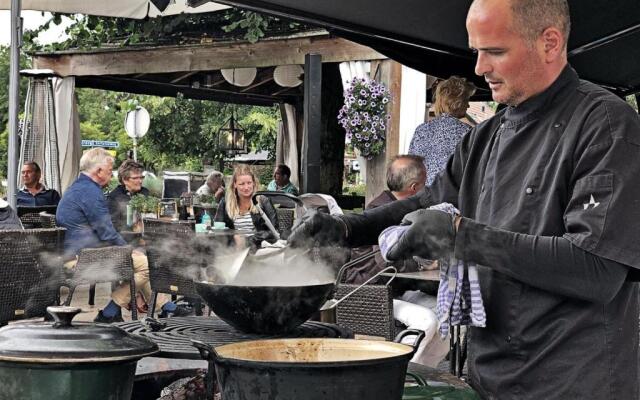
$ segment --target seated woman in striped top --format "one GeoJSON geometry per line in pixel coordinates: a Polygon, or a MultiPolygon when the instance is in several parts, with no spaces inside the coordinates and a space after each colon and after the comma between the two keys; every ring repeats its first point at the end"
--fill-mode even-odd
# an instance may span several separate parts
{"type": "MultiPolygon", "coordinates": [[[[251,242],[257,247],[262,240],[275,241],[275,237],[271,233],[268,228],[257,208],[252,201],[252,197],[258,190],[259,183],[256,176],[249,166],[245,165],[239,165],[234,170],[230,185],[228,185],[225,197],[219,204],[215,219],[218,222],[223,221],[227,227],[232,229],[257,232],[251,238],[251,242]]],[[[262,209],[273,225],[277,227],[277,215],[275,209],[269,199],[263,196],[258,196],[257,199],[262,209]]]]}

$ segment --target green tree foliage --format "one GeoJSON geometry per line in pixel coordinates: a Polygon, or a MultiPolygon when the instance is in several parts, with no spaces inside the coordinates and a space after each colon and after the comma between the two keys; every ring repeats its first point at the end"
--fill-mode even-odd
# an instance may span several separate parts
{"type": "MultiPolygon", "coordinates": [[[[5,177],[7,173],[8,132],[9,104],[9,91],[10,69],[10,51],[9,47],[0,45],[0,177],[5,177]]],[[[20,78],[20,98],[22,102],[25,99],[28,85],[28,78],[20,78]]],[[[30,61],[23,55],[20,59],[20,69],[30,68],[30,61]]],[[[19,104],[20,110],[24,104],[19,104]]]]}
{"type": "MultiPolygon", "coordinates": [[[[230,115],[234,106],[218,102],[194,100],[179,96],[175,98],[164,98],[103,91],[91,89],[77,89],[81,126],[81,134],[83,139],[119,141],[120,146],[117,150],[117,161],[125,160],[128,149],[132,149],[132,141],[126,134],[124,127],[124,119],[127,112],[139,105],[144,107],[150,112],[151,122],[147,135],[138,142],[138,159],[150,170],[159,171],[167,169],[202,170],[204,161],[213,162],[224,156],[217,148],[219,130],[230,115]]],[[[273,155],[275,151],[275,135],[279,116],[276,108],[244,106],[235,106],[239,121],[246,131],[246,135],[251,151],[266,150],[273,155]]]]}

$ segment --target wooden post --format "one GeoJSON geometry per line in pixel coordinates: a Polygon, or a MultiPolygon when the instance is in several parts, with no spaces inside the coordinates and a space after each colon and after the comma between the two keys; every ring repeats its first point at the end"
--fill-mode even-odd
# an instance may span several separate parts
{"type": "Polygon", "coordinates": [[[306,54],[305,59],[304,88],[304,136],[302,154],[302,178],[301,191],[304,193],[314,193],[320,191],[321,145],[321,93],[322,71],[322,57],[318,54],[306,54]]]}
{"type": "Polygon", "coordinates": [[[365,203],[367,204],[383,191],[387,189],[386,184],[386,168],[388,161],[393,157],[398,154],[399,150],[400,136],[399,132],[400,120],[400,96],[402,77],[402,64],[391,60],[384,60],[378,63],[372,63],[371,68],[372,78],[385,84],[389,89],[392,95],[392,98],[387,107],[387,111],[391,118],[387,124],[385,152],[367,161],[367,165],[365,203]]]}

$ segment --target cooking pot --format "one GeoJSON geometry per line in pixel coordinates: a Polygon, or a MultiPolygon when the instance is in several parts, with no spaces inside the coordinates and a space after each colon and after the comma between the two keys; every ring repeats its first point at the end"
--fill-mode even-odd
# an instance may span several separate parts
{"type": "Polygon", "coordinates": [[[54,317],[54,323],[15,324],[0,329],[0,398],[16,400],[62,399],[87,400],[130,400],[137,361],[143,357],[152,355],[158,352],[158,346],[147,339],[129,334],[117,327],[103,324],[72,322],[73,317],[82,310],[75,307],[48,307],[47,311],[54,317]]]}
{"type": "Polygon", "coordinates": [[[203,358],[209,361],[209,368],[215,365],[218,386],[224,400],[336,400],[398,400],[402,398],[407,365],[424,336],[424,332],[415,330],[405,330],[396,337],[396,342],[409,335],[416,335],[415,343],[411,346],[392,342],[346,339],[307,339],[301,338],[248,341],[225,345],[214,348],[202,342],[193,341],[203,358]]]}
{"type": "MultiPolygon", "coordinates": [[[[197,292],[216,315],[232,326],[244,332],[267,334],[278,334],[291,331],[307,320],[320,309],[335,288],[335,282],[329,281],[309,285],[285,286],[277,285],[259,286],[223,284],[193,281],[197,292]]],[[[373,256],[377,252],[373,252],[363,256],[344,265],[338,274],[338,282],[343,270],[353,264],[373,256]]],[[[243,267],[241,274],[246,271],[248,267],[243,267]]]]}

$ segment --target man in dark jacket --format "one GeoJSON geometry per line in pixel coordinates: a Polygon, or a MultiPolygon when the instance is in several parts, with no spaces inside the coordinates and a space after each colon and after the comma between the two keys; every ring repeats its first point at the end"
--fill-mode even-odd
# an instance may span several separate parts
{"type": "Polygon", "coordinates": [[[17,206],[36,206],[57,205],[60,200],[60,195],[56,190],[47,188],[40,182],[41,178],[41,168],[35,161],[27,161],[22,165],[21,175],[24,186],[17,192],[17,206]]]}
{"type": "Polygon", "coordinates": [[[334,243],[372,243],[383,228],[402,222],[410,227],[387,255],[394,260],[416,255],[427,258],[452,257],[477,264],[486,317],[486,328],[469,328],[469,375],[472,386],[488,399],[638,399],[638,285],[628,280],[631,272],[640,269],[640,225],[628,222],[639,220],[640,118],[622,99],[589,82],[581,81],[567,62],[567,42],[570,26],[568,5],[565,0],[475,0],[466,19],[470,45],[478,54],[476,73],[485,77],[495,101],[506,104],[506,108],[465,135],[443,173],[420,195],[341,220],[314,214],[291,235],[294,245],[319,232],[340,232],[322,239],[334,243]],[[423,209],[442,202],[453,203],[463,214],[455,218],[441,211],[423,209]]]}
{"type": "MultiPolygon", "coordinates": [[[[414,195],[422,190],[425,185],[427,173],[424,163],[423,157],[415,155],[398,155],[391,160],[388,165],[386,174],[386,178],[388,190],[385,190],[368,204],[365,209],[368,210],[390,203],[397,200],[402,200],[414,195]]],[[[384,268],[386,264],[382,256],[378,254],[374,258],[367,260],[348,269],[345,273],[345,283],[363,283],[376,273],[384,268]]],[[[377,246],[364,246],[352,249],[352,253],[351,258],[353,259],[375,250],[379,247],[377,246]]],[[[415,265],[414,260],[409,260],[408,264],[415,265]]],[[[401,272],[406,272],[404,268],[401,272]]]]}

